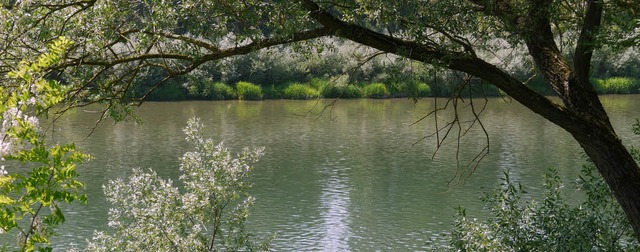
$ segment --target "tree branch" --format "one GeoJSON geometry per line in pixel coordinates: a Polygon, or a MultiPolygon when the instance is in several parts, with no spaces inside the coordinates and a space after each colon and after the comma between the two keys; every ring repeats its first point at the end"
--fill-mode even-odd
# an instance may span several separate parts
{"type": "Polygon", "coordinates": [[[600,0],[589,0],[587,9],[584,20],[583,25],[577,44],[574,55],[574,68],[577,79],[583,82],[588,82],[590,68],[592,55],[595,47],[594,35],[600,26],[603,12],[603,6],[600,0]]]}

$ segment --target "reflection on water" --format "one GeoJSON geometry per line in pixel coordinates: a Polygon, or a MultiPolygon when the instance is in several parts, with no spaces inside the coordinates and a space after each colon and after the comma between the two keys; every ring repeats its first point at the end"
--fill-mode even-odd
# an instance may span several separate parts
{"type": "MultiPolygon", "coordinates": [[[[156,169],[159,175],[177,179],[179,158],[187,149],[181,130],[189,117],[198,116],[207,126],[207,131],[215,141],[224,141],[231,149],[238,150],[243,146],[265,146],[267,153],[255,168],[253,194],[256,198],[247,227],[260,238],[278,233],[272,245],[275,251],[409,251],[424,250],[426,241],[433,235],[450,229],[454,207],[462,205],[468,208],[467,214],[477,215],[482,207],[478,197],[481,193],[497,185],[505,168],[524,185],[540,186],[541,176],[548,167],[557,167],[561,176],[574,178],[582,161],[578,146],[567,133],[517,104],[508,104],[499,99],[490,99],[482,118],[490,136],[491,151],[474,173],[462,183],[452,188],[446,183],[457,173],[455,141],[443,146],[438,155],[431,159],[435,147],[432,137],[413,146],[416,140],[434,132],[433,119],[410,125],[432,109],[432,100],[424,99],[417,103],[403,100],[342,100],[330,111],[319,117],[314,107],[321,108],[329,101],[272,101],[254,102],[238,101],[159,103],[146,103],[137,112],[145,123],[141,125],[102,123],[86,141],[82,141],[95,121],[97,115],[78,111],[56,122],[55,139],[62,142],[74,141],[84,150],[93,155],[96,159],[79,168],[80,179],[86,181],[90,205],[74,206],[68,211],[67,221],[59,231],[63,236],[53,241],[56,248],[62,250],[72,243],[83,244],[95,229],[103,229],[106,225],[107,205],[100,190],[106,180],[126,176],[135,167],[156,169]]],[[[640,117],[640,96],[614,96],[604,98],[614,125],[626,143],[638,143],[638,139],[631,136],[630,126],[636,117],[640,117]]],[[[475,156],[486,144],[482,131],[476,130],[462,139],[460,153],[461,163],[475,156]]],[[[438,114],[438,120],[445,122],[451,115],[444,112],[438,114]]]]}
{"type": "Polygon", "coordinates": [[[322,223],[319,229],[323,231],[318,248],[325,251],[337,251],[348,250],[348,245],[349,239],[352,234],[350,227],[350,215],[349,210],[350,200],[349,195],[350,187],[348,183],[348,175],[344,172],[349,169],[346,167],[341,167],[340,163],[329,163],[323,166],[321,173],[324,179],[321,183],[322,189],[322,193],[320,199],[322,207],[321,214],[322,223]]]}

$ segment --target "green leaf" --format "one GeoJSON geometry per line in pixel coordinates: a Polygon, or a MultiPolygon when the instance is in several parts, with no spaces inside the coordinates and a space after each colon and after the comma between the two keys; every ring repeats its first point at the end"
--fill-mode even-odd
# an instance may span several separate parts
{"type": "Polygon", "coordinates": [[[4,195],[0,195],[0,205],[7,205],[15,203],[15,200],[12,199],[4,195]]]}

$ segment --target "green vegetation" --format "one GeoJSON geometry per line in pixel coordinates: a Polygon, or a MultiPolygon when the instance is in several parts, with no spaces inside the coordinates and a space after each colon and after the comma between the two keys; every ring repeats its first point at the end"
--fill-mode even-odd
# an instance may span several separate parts
{"type": "Polygon", "coordinates": [[[167,85],[160,87],[153,92],[149,94],[148,101],[176,101],[183,100],[187,99],[187,95],[186,90],[181,87],[177,85],[171,84],[173,85],[167,85]]]}
{"type": "Polygon", "coordinates": [[[295,83],[286,87],[282,92],[283,98],[288,99],[306,99],[317,98],[319,95],[319,91],[311,86],[297,83],[295,83]]]}
{"type": "Polygon", "coordinates": [[[416,99],[423,97],[429,96],[431,93],[431,89],[429,85],[422,82],[412,81],[407,83],[404,89],[405,92],[408,97],[416,99]]]}
{"type": "MultiPolygon", "coordinates": [[[[508,172],[504,172],[501,185],[481,198],[489,212],[489,218],[483,221],[468,217],[465,209],[461,206],[457,210],[457,218],[453,225],[453,231],[449,234],[443,234],[447,241],[437,240],[433,242],[436,247],[448,243],[451,249],[459,251],[640,251],[640,245],[636,240],[634,231],[622,208],[615,198],[609,187],[597,170],[594,163],[590,162],[582,166],[581,174],[573,184],[574,191],[571,198],[583,199],[579,202],[571,202],[566,194],[565,184],[558,175],[556,169],[551,169],[545,174],[543,187],[544,191],[541,199],[528,199],[527,192],[522,185],[511,180],[508,172]]],[[[640,151],[632,146],[630,151],[635,161],[640,161],[640,151]]],[[[640,135],[640,120],[636,119],[632,129],[635,135],[640,135]]]]}
{"type": "MultiPolygon", "coordinates": [[[[211,82],[183,87],[178,85],[166,85],[159,88],[149,95],[148,100],[157,101],[170,101],[191,99],[202,100],[220,100],[241,99],[248,100],[273,99],[301,99],[328,98],[418,98],[431,96],[450,97],[457,92],[464,95],[470,93],[474,96],[500,96],[505,95],[494,86],[474,81],[471,86],[467,86],[458,91],[456,85],[448,85],[438,84],[434,89],[427,83],[416,80],[408,80],[404,82],[391,82],[387,84],[378,82],[370,83],[347,84],[339,81],[335,83],[328,79],[312,78],[310,82],[261,86],[250,82],[241,81],[236,84],[237,91],[231,86],[221,82],[211,82]]],[[[594,87],[599,94],[640,94],[640,79],[621,77],[611,77],[603,79],[595,78],[590,79],[594,87]]],[[[540,78],[534,78],[526,84],[537,92],[547,95],[554,95],[553,90],[540,78]]]]}
{"type": "Polygon", "coordinates": [[[152,170],[145,172],[140,169],[134,169],[132,175],[127,179],[110,180],[103,188],[108,200],[117,210],[109,211],[109,226],[112,232],[96,232],[88,247],[88,251],[252,251],[268,249],[269,239],[257,245],[252,240],[252,235],[246,231],[244,223],[249,216],[249,208],[255,200],[247,192],[252,184],[249,179],[254,163],[263,155],[263,148],[252,151],[246,148],[240,155],[234,156],[221,144],[216,144],[210,139],[205,139],[202,132],[203,126],[198,119],[190,119],[185,129],[186,139],[194,145],[194,150],[183,155],[179,169],[182,173],[180,180],[184,185],[183,189],[176,187],[170,180],[162,179],[152,170]]]}
{"type": "Polygon", "coordinates": [[[261,87],[255,84],[247,82],[241,81],[237,83],[236,84],[236,92],[239,100],[260,100],[263,98],[263,94],[262,89],[261,87]]]}
{"type": "Polygon", "coordinates": [[[448,237],[450,247],[457,251],[636,251],[640,250],[640,245],[636,242],[633,230],[622,209],[613,196],[611,191],[597,171],[594,164],[583,165],[581,174],[574,184],[575,194],[582,194],[571,198],[585,198],[581,202],[573,204],[565,194],[563,182],[553,168],[544,177],[544,191],[542,200],[527,199],[527,192],[521,184],[513,182],[510,178],[508,172],[504,172],[503,183],[492,192],[486,194],[481,199],[486,205],[490,215],[488,219],[482,221],[468,217],[465,208],[458,208],[458,217],[454,224],[452,234],[443,236],[448,237]]]}
{"type": "Polygon", "coordinates": [[[389,96],[389,92],[386,87],[385,84],[381,83],[373,83],[368,85],[364,86],[363,91],[365,97],[372,98],[385,98],[389,96]]]}
{"type": "Polygon", "coordinates": [[[160,88],[150,95],[149,100],[155,101],[160,100],[171,101],[184,99],[205,100],[229,100],[233,99],[250,100],[271,99],[297,99],[302,100],[306,99],[327,98],[342,98],[346,99],[353,98],[417,98],[426,97],[431,95],[431,89],[428,84],[416,81],[411,81],[401,84],[395,84],[394,86],[403,88],[389,88],[385,83],[357,84],[348,84],[341,81],[333,82],[328,79],[313,78],[309,82],[275,85],[260,86],[260,85],[244,81],[239,82],[233,87],[222,82],[202,82],[186,86],[186,90],[176,85],[169,85],[160,88]]]}
{"type": "Polygon", "coordinates": [[[236,93],[232,87],[221,82],[216,82],[214,83],[206,86],[209,88],[204,90],[204,94],[214,100],[219,100],[234,99],[237,97],[236,93]]]}
{"type": "MultiPolygon", "coordinates": [[[[295,1],[260,1],[250,0],[221,5],[203,1],[75,1],[44,0],[40,1],[4,1],[0,10],[0,72],[12,74],[0,74],[3,121],[2,143],[26,152],[19,161],[50,165],[49,169],[34,170],[29,176],[35,177],[20,189],[22,179],[10,176],[1,184],[9,192],[19,194],[25,198],[7,199],[6,193],[0,202],[6,210],[2,230],[11,229],[17,213],[36,216],[42,212],[32,209],[48,206],[55,217],[45,218],[42,223],[54,225],[63,220],[52,203],[54,199],[69,203],[81,185],[74,180],[73,165],[80,161],[72,146],[54,150],[43,144],[29,113],[43,114],[54,105],[73,107],[94,104],[103,106],[102,115],[125,120],[138,99],[155,90],[159,99],[177,99],[186,95],[185,82],[169,82],[199,69],[214,82],[236,83],[236,93],[239,99],[263,99],[262,86],[308,81],[308,77],[325,78],[335,77],[335,72],[348,75],[346,82],[335,85],[342,88],[339,97],[350,97],[368,86],[363,83],[405,83],[418,75],[417,81],[432,82],[435,96],[445,89],[455,96],[462,93],[470,79],[486,81],[517,101],[570,133],[598,167],[608,184],[615,187],[617,197],[640,238],[640,168],[616,134],[602,105],[591,92],[589,77],[606,78],[617,76],[639,79],[637,50],[640,40],[638,31],[640,6],[636,1],[499,1],[428,1],[418,0],[396,1],[295,1]],[[269,47],[285,50],[297,49],[307,55],[317,56],[324,67],[320,67],[312,60],[305,64],[295,64],[295,56],[281,55],[284,60],[268,61],[239,57],[233,62],[224,60],[269,47]],[[351,50],[336,53],[353,56],[347,63],[322,54],[323,49],[334,50],[328,37],[337,37],[381,51],[351,50]],[[539,73],[562,102],[554,102],[542,96],[541,92],[524,85],[531,73],[539,73]],[[42,48],[59,36],[69,36],[78,46],[52,46],[49,53],[39,58],[42,48]],[[430,81],[424,73],[440,71],[446,72],[430,81]],[[608,56],[616,50],[624,53],[608,56]],[[61,57],[68,48],[68,58],[61,57]],[[42,180],[46,172],[50,179],[42,180]]],[[[20,229],[24,236],[20,245],[30,251],[38,243],[46,243],[48,234],[36,224],[20,229]]],[[[595,84],[603,91],[623,93],[637,91],[636,83],[616,78],[595,84]]],[[[386,85],[390,93],[401,92],[401,87],[386,85]]],[[[14,153],[2,153],[3,158],[11,157],[14,153]]]]}
{"type": "Polygon", "coordinates": [[[601,94],[635,94],[640,93],[640,80],[631,78],[619,77],[613,77],[605,79],[592,79],[592,83],[597,92],[601,94]]]}
{"type": "Polygon", "coordinates": [[[221,82],[201,82],[197,85],[190,85],[187,87],[188,91],[188,98],[191,99],[222,100],[235,99],[238,97],[237,96],[233,87],[221,82]]]}
{"type": "Polygon", "coordinates": [[[7,85],[0,86],[0,118],[2,122],[0,133],[0,155],[2,163],[0,167],[0,234],[8,233],[17,234],[17,247],[20,251],[49,250],[50,239],[55,235],[54,228],[65,221],[63,210],[64,205],[78,202],[86,203],[86,196],[80,192],[84,188],[84,184],[77,180],[76,166],[91,157],[78,151],[74,144],[54,145],[45,141],[46,137],[42,132],[37,115],[46,115],[48,108],[59,104],[70,90],[56,81],[46,79],[43,70],[61,62],[67,49],[74,44],[66,38],[60,37],[49,46],[48,52],[40,55],[33,63],[24,60],[18,68],[8,74],[9,79],[7,85]],[[14,161],[10,167],[16,170],[6,171],[5,161],[14,161]],[[16,172],[21,169],[26,169],[27,173],[16,172]]]}

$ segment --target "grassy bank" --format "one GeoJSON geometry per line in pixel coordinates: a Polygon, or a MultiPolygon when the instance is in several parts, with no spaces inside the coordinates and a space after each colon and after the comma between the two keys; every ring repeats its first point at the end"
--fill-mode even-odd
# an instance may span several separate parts
{"type": "MultiPolygon", "coordinates": [[[[290,83],[275,85],[260,85],[244,81],[241,81],[231,85],[223,82],[206,82],[188,86],[168,85],[161,87],[150,96],[148,100],[161,101],[192,100],[230,100],[234,99],[247,100],[278,99],[294,99],[298,100],[322,98],[340,98],[344,99],[361,98],[411,98],[418,99],[424,97],[435,96],[448,97],[457,92],[463,93],[473,93],[477,95],[497,96],[501,93],[493,86],[481,83],[472,84],[471,92],[467,92],[468,86],[465,91],[456,90],[455,86],[438,84],[432,85],[417,81],[409,81],[402,83],[384,83],[380,82],[368,83],[350,83],[338,82],[327,79],[319,79],[315,78],[305,83],[290,83]]],[[[592,83],[598,94],[640,94],[640,80],[632,78],[617,77],[602,79],[593,78],[592,83]]],[[[553,95],[552,90],[543,82],[533,82],[528,85],[535,90],[544,94],[553,95]]]]}
{"type": "Polygon", "coordinates": [[[166,101],[190,99],[193,100],[229,100],[233,99],[248,100],[275,99],[295,99],[300,100],[322,98],[342,98],[346,99],[357,98],[395,98],[402,97],[417,98],[426,97],[431,95],[431,90],[428,84],[420,82],[413,82],[400,85],[396,83],[391,84],[379,83],[336,83],[326,79],[313,79],[306,83],[290,83],[277,85],[263,86],[244,81],[238,82],[232,85],[220,82],[204,83],[197,85],[192,85],[187,88],[175,85],[167,85],[156,90],[149,98],[151,100],[162,100],[166,101]]]}

